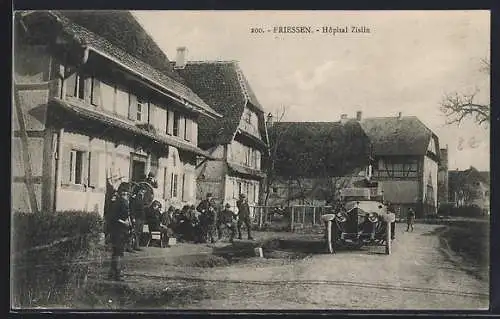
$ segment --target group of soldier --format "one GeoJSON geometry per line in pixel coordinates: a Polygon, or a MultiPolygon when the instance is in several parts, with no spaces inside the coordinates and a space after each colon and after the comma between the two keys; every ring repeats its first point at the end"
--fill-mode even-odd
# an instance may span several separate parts
{"type": "MultiPolygon", "coordinates": [[[[105,220],[105,232],[111,246],[112,254],[109,278],[116,281],[122,281],[121,272],[121,261],[125,251],[132,252],[141,250],[140,245],[144,225],[148,225],[150,231],[159,231],[163,242],[167,248],[169,238],[175,236],[182,241],[207,242],[214,243],[222,238],[225,230],[229,231],[229,240],[232,244],[237,232],[238,239],[242,239],[241,229],[243,225],[247,228],[248,240],[252,240],[251,231],[250,208],[245,195],[241,193],[237,202],[238,213],[234,212],[228,203],[220,210],[210,192],[200,203],[197,207],[186,205],[182,210],[171,207],[163,212],[160,201],[154,200],[149,204],[145,197],[146,188],[135,188],[133,183],[123,182],[115,189],[110,184],[106,198],[104,212],[105,220]]],[[[158,187],[153,173],[149,173],[145,180],[153,189],[158,187]]]]}

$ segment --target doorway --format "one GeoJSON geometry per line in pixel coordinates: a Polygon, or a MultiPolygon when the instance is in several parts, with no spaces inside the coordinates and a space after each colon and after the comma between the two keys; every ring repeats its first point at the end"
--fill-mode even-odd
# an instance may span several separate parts
{"type": "Polygon", "coordinates": [[[131,176],[130,178],[132,182],[140,182],[144,180],[146,176],[146,164],[147,158],[143,156],[135,155],[137,154],[132,154],[131,157],[131,176]]]}

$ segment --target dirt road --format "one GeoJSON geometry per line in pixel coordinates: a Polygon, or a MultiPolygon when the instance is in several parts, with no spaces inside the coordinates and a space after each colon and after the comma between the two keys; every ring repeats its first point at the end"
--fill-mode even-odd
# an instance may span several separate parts
{"type": "MultiPolygon", "coordinates": [[[[336,255],[314,254],[302,260],[286,262],[282,260],[256,258],[245,262],[224,267],[190,269],[177,267],[166,267],[159,271],[141,271],[144,276],[158,276],[156,283],[162,278],[174,277],[178,280],[192,281],[192,285],[204,291],[199,300],[182,306],[183,309],[434,309],[488,309],[488,283],[477,279],[461,269],[452,260],[456,257],[445,254],[440,250],[439,239],[435,232],[438,226],[418,224],[413,233],[402,232],[400,224],[391,256],[382,255],[383,247],[374,247],[361,251],[340,251],[336,255]]],[[[172,308],[164,304],[162,308],[172,308]]]]}

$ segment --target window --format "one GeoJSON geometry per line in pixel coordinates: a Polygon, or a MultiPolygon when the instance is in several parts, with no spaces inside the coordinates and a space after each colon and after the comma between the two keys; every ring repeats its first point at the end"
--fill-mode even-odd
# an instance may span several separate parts
{"type": "Polygon", "coordinates": [[[417,177],[418,169],[417,159],[385,159],[380,161],[377,169],[375,170],[374,175],[380,177],[399,177],[397,178],[406,177],[417,177]]]}
{"type": "Polygon", "coordinates": [[[174,173],[172,173],[171,178],[171,196],[172,198],[176,198],[178,194],[178,174],[174,173]]]}
{"type": "Polygon", "coordinates": [[[244,118],[245,122],[248,122],[246,123],[251,124],[252,120],[252,114],[250,110],[246,109],[245,111],[244,118]]]}
{"type": "Polygon", "coordinates": [[[272,187],[273,193],[277,193],[278,192],[278,188],[277,187],[273,187],[273,189],[272,187]]]}
{"type": "Polygon", "coordinates": [[[180,131],[179,133],[180,116],[176,113],[174,113],[173,124],[173,135],[175,136],[179,136],[180,131]]]}
{"type": "Polygon", "coordinates": [[[83,184],[84,156],[84,152],[80,151],[73,150],[70,152],[69,173],[69,182],[73,184],[83,184]]]}

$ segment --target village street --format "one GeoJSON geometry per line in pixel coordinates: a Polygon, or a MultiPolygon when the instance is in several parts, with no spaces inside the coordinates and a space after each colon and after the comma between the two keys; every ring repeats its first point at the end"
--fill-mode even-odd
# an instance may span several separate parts
{"type": "MultiPolygon", "coordinates": [[[[141,286],[148,291],[156,290],[165,292],[181,288],[189,290],[181,304],[173,304],[165,294],[154,301],[146,300],[134,304],[134,308],[233,309],[390,309],[488,309],[488,282],[479,280],[457,265],[463,264],[441,246],[436,232],[440,230],[440,226],[419,224],[413,233],[403,232],[404,224],[399,224],[391,256],[382,255],[382,247],[375,247],[362,251],[341,251],[334,255],[316,252],[304,258],[292,260],[253,257],[236,263],[211,268],[193,267],[173,263],[180,253],[184,244],[171,248],[170,252],[157,248],[148,248],[134,259],[150,258],[143,263],[130,261],[124,276],[131,286],[141,286]]],[[[205,245],[192,245],[195,254],[209,253],[205,245]]],[[[311,241],[311,246],[317,246],[322,236],[317,234],[316,241],[311,241]]]]}

